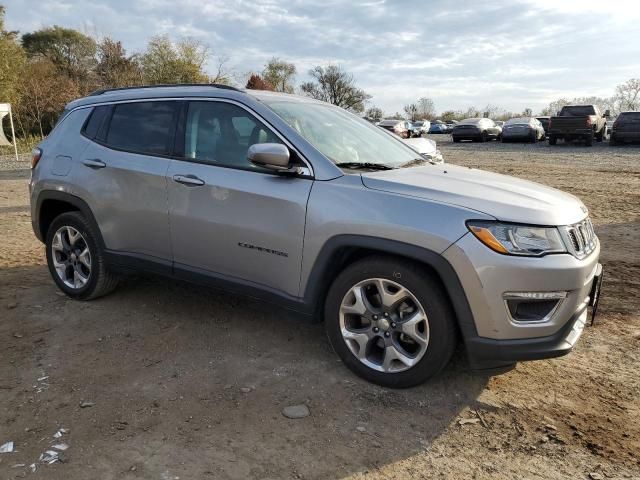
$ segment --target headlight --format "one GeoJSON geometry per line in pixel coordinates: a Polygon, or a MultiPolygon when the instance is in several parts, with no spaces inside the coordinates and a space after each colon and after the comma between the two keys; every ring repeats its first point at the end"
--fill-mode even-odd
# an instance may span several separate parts
{"type": "Polygon", "coordinates": [[[561,253],[568,252],[557,228],[503,223],[488,221],[471,221],[466,223],[470,231],[484,244],[498,253],[510,255],[539,256],[551,253],[561,253]]]}

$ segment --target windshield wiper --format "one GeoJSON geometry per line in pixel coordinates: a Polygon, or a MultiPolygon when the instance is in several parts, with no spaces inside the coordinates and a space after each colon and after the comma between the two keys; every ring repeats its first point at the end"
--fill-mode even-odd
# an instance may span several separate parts
{"type": "Polygon", "coordinates": [[[421,165],[426,163],[435,164],[437,163],[434,161],[423,157],[419,157],[402,164],[401,164],[399,168],[406,168],[421,165]]]}
{"type": "Polygon", "coordinates": [[[390,170],[395,168],[388,165],[369,162],[342,162],[340,163],[336,163],[336,166],[341,167],[356,169],[360,168],[376,170],[390,170]]]}

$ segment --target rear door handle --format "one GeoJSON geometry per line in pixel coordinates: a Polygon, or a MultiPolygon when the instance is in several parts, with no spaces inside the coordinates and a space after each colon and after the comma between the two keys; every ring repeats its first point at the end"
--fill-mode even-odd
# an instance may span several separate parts
{"type": "Polygon", "coordinates": [[[94,169],[106,168],[106,163],[98,159],[87,159],[83,161],[84,165],[94,169]]]}
{"type": "Polygon", "coordinates": [[[201,186],[205,184],[203,180],[193,175],[173,175],[173,179],[175,182],[183,184],[187,186],[201,186]]]}

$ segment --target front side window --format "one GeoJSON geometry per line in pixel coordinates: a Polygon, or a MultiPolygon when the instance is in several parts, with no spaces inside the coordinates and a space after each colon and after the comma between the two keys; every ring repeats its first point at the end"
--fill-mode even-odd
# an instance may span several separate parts
{"type": "Polygon", "coordinates": [[[260,143],[282,143],[278,137],[261,122],[244,109],[230,103],[210,101],[195,101],[189,103],[186,119],[184,143],[184,154],[186,158],[221,166],[255,170],[265,170],[252,164],[247,157],[248,148],[252,145],[260,143]]]}
{"type": "Polygon", "coordinates": [[[173,148],[173,144],[175,125],[175,114],[178,103],[169,101],[154,101],[150,102],[140,102],[119,104],[115,105],[106,139],[106,144],[111,147],[137,153],[166,155],[170,154],[173,148]]]}

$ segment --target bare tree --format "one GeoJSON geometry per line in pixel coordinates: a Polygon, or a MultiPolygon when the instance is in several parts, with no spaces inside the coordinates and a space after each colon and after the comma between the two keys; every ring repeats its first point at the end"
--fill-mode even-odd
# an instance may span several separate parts
{"type": "Polygon", "coordinates": [[[614,110],[618,113],[624,111],[635,111],[640,110],[640,78],[633,78],[622,84],[617,86],[613,99],[614,110]]]}
{"type": "Polygon", "coordinates": [[[432,99],[425,97],[423,97],[418,100],[417,104],[418,114],[419,119],[424,120],[430,120],[434,118],[436,114],[435,105],[432,99]]]}
{"type": "Polygon", "coordinates": [[[415,102],[411,104],[405,105],[403,109],[406,115],[408,120],[413,121],[411,122],[418,120],[419,116],[418,111],[418,106],[415,102]]]}
{"type": "Polygon", "coordinates": [[[360,112],[364,111],[365,103],[372,97],[356,86],[353,76],[345,71],[340,67],[336,65],[329,65],[325,67],[317,66],[308,72],[315,80],[301,85],[301,90],[308,95],[314,98],[328,102],[354,112],[360,112]]]}
{"type": "Polygon", "coordinates": [[[369,108],[368,108],[365,113],[365,117],[375,122],[382,120],[384,116],[383,110],[377,107],[373,106],[369,108]]]}

